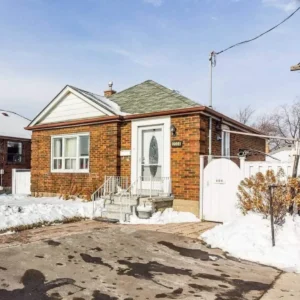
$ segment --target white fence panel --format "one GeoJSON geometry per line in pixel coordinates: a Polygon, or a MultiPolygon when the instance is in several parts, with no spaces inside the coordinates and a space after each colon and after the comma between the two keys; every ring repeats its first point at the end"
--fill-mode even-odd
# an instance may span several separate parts
{"type": "MultiPolygon", "coordinates": [[[[274,162],[262,161],[246,162],[244,158],[240,158],[240,168],[232,161],[226,158],[222,158],[213,160],[204,168],[204,156],[201,156],[200,189],[200,214],[201,218],[208,221],[224,222],[233,220],[240,214],[237,210],[238,199],[237,196],[238,186],[241,180],[248,178],[259,172],[265,173],[268,170],[274,170],[275,174],[281,167],[287,177],[292,175],[293,163],[287,162],[274,162]]],[[[300,173],[298,167],[298,177],[300,173]]]]}
{"type": "Polygon", "coordinates": [[[31,192],[31,174],[30,169],[13,169],[12,172],[12,194],[19,195],[29,195],[31,192]]]}
{"type": "MultiPolygon", "coordinates": [[[[273,162],[263,161],[249,162],[249,161],[244,163],[244,178],[247,178],[254,175],[259,172],[265,173],[268,170],[272,170],[276,173],[282,168],[284,172],[287,177],[292,175],[293,164],[288,162],[273,162]]],[[[298,171],[298,176],[299,174],[299,169],[298,171]]]]}
{"type": "Polygon", "coordinates": [[[234,219],[238,216],[237,205],[237,196],[236,194],[238,186],[241,180],[241,172],[239,167],[232,161],[226,158],[222,158],[211,161],[205,168],[202,177],[203,177],[202,184],[203,193],[202,198],[202,218],[207,221],[224,222],[230,221],[234,219]]]}

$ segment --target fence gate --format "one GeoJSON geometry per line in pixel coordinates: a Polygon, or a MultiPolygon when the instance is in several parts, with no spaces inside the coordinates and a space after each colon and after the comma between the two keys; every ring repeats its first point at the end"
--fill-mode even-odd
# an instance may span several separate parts
{"type": "Polygon", "coordinates": [[[13,169],[12,172],[12,194],[29,195],[31,192],[31,176],[30,169],[13,169]]]}
{"type": "Polygon", "coordinates": [[[237,205],[237,188],[241,180],[241,175],[240,168],[234,162],[227,158],[220,158],[218,159],[214,159],[207,165],[202,173],[201,187],[202,191],[202,219],[207,221],[224,222],[231,221],[236,217],[238,212],[237,205]]]}
{"type": "MultiPolygon", "coordinates": [[[[259,172],[265,173],[268,170],[272,170],[276,173],[281,169],[285,172],[286,177],[291,176],[292,168],[292,163],[288,162],[247,161],[243,158],[239,159],[240,168],[238,165],[228,158],[215,158],[204,167],[204,156],[201,156],[200,193],[201,209],[200,214],[201,218],[208,221],[225,222],[234,220],[240,213],[237,207],[238,200],[237,196],[238,186],[241,180],[254,175],[259,172]]],[[[300,173],[300,169],[298,167],[298,177],[300,173]]]]}

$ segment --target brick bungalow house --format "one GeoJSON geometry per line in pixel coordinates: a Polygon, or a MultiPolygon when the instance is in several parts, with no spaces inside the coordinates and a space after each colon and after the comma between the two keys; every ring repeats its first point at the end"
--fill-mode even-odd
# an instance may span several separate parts
{"type": "MultiPolygon", "coordinates": [[[[101,96],[67,85],[34,119],[26,128],[32,131],[32,157],[31,190],[33,195],[43,195],[79,192],[89,196],[103,184],[106,176],[112,175],[124,178],[138,189],[145,190],[161,179],[165,182],[161,185],[163,192],[174,195],[174,207],[179,210],[192,212],[199,215],[200,155],[208,155],[209,141],[209,119],[212,118],[212,155],[236,156],[240,148],[250,148],[265,152],[265,140],[257,137],[237,135],[223,132],[222,128],[253,133],[258,133],[256,130],[238,122],[216,111],[191,100],[153,81],[149,80],[117,93],[113,90],[111,82],[108,90],[101,96]]],[[[251,156],[247,159],[263,160],[264,156],[251,156]]]]}
{"type": "Polygon", "coordinates": [[[0,192],[10,192],[12,184],[12,169],[30,169],[31,159],[31,133],[23,128],[27,126],[30,120],[17,114],[16,113],[4,110],[0,110],[0,192]]]}

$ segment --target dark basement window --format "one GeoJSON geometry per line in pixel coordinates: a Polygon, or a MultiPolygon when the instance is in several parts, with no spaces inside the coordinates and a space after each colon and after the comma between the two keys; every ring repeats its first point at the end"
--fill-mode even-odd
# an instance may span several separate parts
{"type": "Polygon", "coordinates": [[[17,164],[22,163],[22,143],[20,142],[16,142],[8,141],[7,144],[7,161],[8,163],[17,164]]]}

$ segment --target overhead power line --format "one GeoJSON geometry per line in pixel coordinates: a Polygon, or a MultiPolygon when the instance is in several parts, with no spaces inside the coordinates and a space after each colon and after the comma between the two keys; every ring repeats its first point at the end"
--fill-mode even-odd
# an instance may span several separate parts
{"type": "Polygon", "coordinates": [[[229,47],[221,51],[214,53],[217,55],[218,55],[224,52],[229,50],[230,49],[238,46],[244,44],[251,42],[259,38],[275,29],[288,20],[300,10],[300,5],[297,9],[281,22],[268,30],[255,37],[251,39],[240,42],[229,47]]]}

